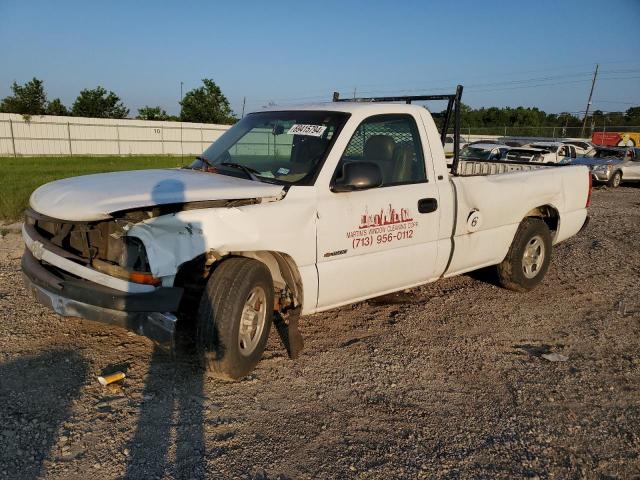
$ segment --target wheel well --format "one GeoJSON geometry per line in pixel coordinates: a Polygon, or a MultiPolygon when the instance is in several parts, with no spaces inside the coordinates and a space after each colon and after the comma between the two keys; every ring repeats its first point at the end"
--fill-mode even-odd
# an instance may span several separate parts
{"type": "Polygon", "coordinates": [[[295,262],[292,257],[282,252],[266,251],[230,252],[220,256],[217,252],[211,251],[182,264],[179,268],[173,284],[184,288],[185,292],[183,303],[186,309],[188,305],[199,304],[199,298],[211,273],[229,258],[240,257],[250,258],[261,262],[268,268],[272,278],[278,304],[283,309],[290,307],[296,308],[302,306],[304,300],[302,278],[295,262]]]}
{"type": "Polygon", "coordinates": [[[560,216],[558,210],[552,206],[548,205],[544,205],[535,208],[529,211],[525,216],[525,218],[533,217],[534,218],[538,218],[545,222],[549,229],[551,233],[552,239],[554,239],[557,232],[560,220],[560,216]]]}
{"type": "Polygon", "coordinates": [[[240,256],[255,259],[265,264],[269,270],[276,290],[286,294],[287,292],[291,294],[292,307],[302,306],[304,300],[302,278],[295,262],[291,256],[282,252],[272,251],[251,251],[249,252],[233,252],[233,256],[240,256]]]}

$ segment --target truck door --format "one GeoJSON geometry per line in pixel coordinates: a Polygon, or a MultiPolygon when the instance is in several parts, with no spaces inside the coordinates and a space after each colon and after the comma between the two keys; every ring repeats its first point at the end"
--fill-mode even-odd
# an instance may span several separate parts
{"type": "Polygon", "coordinates": [[[320,187],[318,202],[317,264],[319,281],[318,308],[326,308],[419,284],[434,277],[439,221],[438,190],[434,180],[430,154],[426,163],[424,145],[428,145],[420,119],[408,114],[386,114],[368,117],[359,125],[338,162],[334,178],[342,173],[344,164],[350,162],[371,162],[378,166],[382,174],[383,185],[372,189],[338,193],[331,191],[330,185],[320,187]]]}

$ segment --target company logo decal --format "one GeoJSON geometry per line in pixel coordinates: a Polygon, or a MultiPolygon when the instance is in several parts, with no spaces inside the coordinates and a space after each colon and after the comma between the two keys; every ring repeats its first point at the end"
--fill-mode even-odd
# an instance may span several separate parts
{"type": "Polygon", "coordinates": [[[414,235],[415,230],[418,226],[418,222],[414,220],[409,210],[405,208],[395,209],[392,204],[388,204],[388,208],[381,208],[373,213],[370,213],[367,206],[361,215],[357,229],[347,232],[346,237],[351,240],[353,249],[376,246],[412,239],[414,235]]]}
{"type": "Polygon", "coordinates": [[[361,217],[361,220],[359,228],[363,229],[371,227],[379,227],[385,225],[389,225],[409,222],[413,221],[407,209],[402,208],[397,212],[390,203],[387,210],[382,209],[377,213],[373,214],[369,214],[366,207],[365,212],[361,217]]]}

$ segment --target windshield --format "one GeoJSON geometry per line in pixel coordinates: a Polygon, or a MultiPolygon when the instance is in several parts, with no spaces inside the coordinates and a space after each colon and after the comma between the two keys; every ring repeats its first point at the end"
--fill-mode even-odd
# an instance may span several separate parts
{"type": "Polygon", "coordinates": [[[490,159],[491,155],[491,151],[480,148],[476,148],[467,146],[461,151],[460,156],[463,159],[467,159],[486,160],[490,159]]]}
{"type": "Polygon", "coordinates": [[[280,112],[262,112],[250,114],[231,128],[203,152],[201,157],[192,163],[190,168],[253,179],[261,181],[285,184],[311,184],[315,177],[338,133],[345,123],[349,115],[341,112],[305,111],[284,111],[280,112]]]}

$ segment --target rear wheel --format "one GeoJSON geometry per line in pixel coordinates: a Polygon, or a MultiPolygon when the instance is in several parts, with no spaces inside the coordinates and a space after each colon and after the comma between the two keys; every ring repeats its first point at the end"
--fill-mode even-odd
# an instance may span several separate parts
{"type": "Polygon", "coordinates": [[[522,292],[530,291],[541,282],[549,267],[551,255],[551,235],[548,227],[542,220],[535,218],[526,218],[519,226],[506,258],[497,267],[498,277],[500,284],[507,289],[522,292]]]}
{"type": "Polygon", "coordinates": [[[620,171],[616,171],[612,176],[607,183],[607,187],[608,186],[612,188],[616,188],[620,185],[621,181],[622,175],[620,171]]]}
{"type": "Polygon", "coordinates": [[[214,376],[227,379],[238,379],[250,373],[261,358],[269,335],[272,321],[274,300],[273,295],[273,285],[270,273],[264,264],[253,259],[241,258],[232,258],[222,262],[214,271],[208,282],[200,303],[197,320],[197,345],[201,360],[206,369],[214,376]]]}

